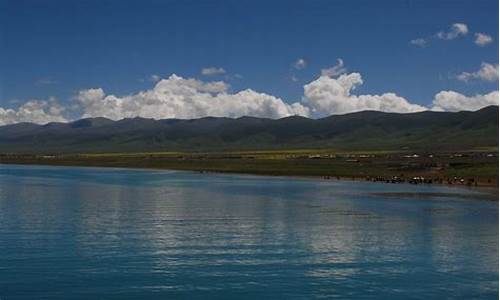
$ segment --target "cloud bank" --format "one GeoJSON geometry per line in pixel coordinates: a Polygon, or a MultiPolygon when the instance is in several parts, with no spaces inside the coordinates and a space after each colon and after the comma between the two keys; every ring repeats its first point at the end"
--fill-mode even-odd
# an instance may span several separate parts
{"type": "Polygon", "coordinates": [[[466,110],[470,111],[477,110],[490,105],[499,105],[499,91],[494,91],[487,94],[483,95],[478,94],[474,96],[466,96],[457,92],[453,91],[442,91],[436,94],[434,98],[432,110],[441,111],[459,111],[466,110]]]}
{"type": "Polygon", "coordinates": [[[354,95],[352,93],[355,88],[363,83],[362,76],[358,73],[343,74],[336,78],[323,75],[316,80],[304,86],[304,102],[308,104],[313,110],[321,115],[340,114],[366,110],[374,110],[388,112],[414,112],[426,110],[423,106],[412,104],[402,97],[398,96],[394,93],[385,93],[381,95],[354,95]]]}
{"type": "Polygon", "coordinates": [[[20,106],[17,110],[0,108],[0,125],[4,125],[23,122],[28,122],[40,124],[43,124],[51,122],[67,122],[66,118],[62,116],[65,108],[58,103],[53,97],[47,101],[43,100],[31,100],[20,106]]]}
{"type": "MultiPolygon", "coordinates": [[[[440,111],[476,110],[489,105],[498,105],[498,90],[482,95],[467,96],[454,91],[442,91],[436,94],[431,104],[428,107],[412,103],[403,97],[391,92],[379,94],[355,94],[356,88],[363,84],[363,79],[360,73],[346,73],[341,59],[337,64],[314,80],[304,85],[304,93],[301,102],[288,103],[275,96],[250,89],[234,92],[230,91],[230,86],[222,81],[204,81],[172,75],[165,79],[161,79],[150,89],[127,95],[120,96],[106,93],[102,88],[80,90],[76,97],[76,110],[82,113],[76,118],[97,117],[104,117],[116,120],[127,118],[139,117],[159,119],[174,118],[188,119],[208,116],[223,117],[235,117],[248,116],[278,118],[294,115],[321,117],[333,114],[341,114],[366,110],[403,113],[416,112],[430,109],[440,111]]],[[[50,122],[64,122],[74,119],[66,116],[67,109],[52,98],[48,100],[30,100],[17,109],[0,108],[0,125],[24,122],[43,124],[50,122]]],[[[481,69],[466,76],[473,78],[491,78],[489,74],[490,66],[485,64],[481,69]]],[[[498,80],[498,65],[496,65],[496,77],[498,80]]]]}
{"type": "Polygon", "coordinates": [[[163,119],[168,118],[196,118],[208,116],[225,117],[256,116],[260,117],[277,118],[293,115],[299,115],[308,116],[310,113],[308,108],[299,103],[287,104],[282,99],[263,93],[248,89],[235,93],[229,93],[227,84],[223,82],[205,82],[193,79],[185,79],[175,74],[158,82],[153,89],[122,97],[107,94],[100,88],[80,91],[77,99],[83,110],[83,117],[96,117],[101,116],[116,120],[124,118],[140,116],[147,118],[163,119]]]}

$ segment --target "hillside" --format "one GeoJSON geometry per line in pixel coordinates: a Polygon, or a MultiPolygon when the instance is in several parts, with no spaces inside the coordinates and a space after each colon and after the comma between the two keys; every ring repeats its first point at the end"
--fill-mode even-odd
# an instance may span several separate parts
{"type": "Polygon", "coordinates": [[[68,123],[51,123],[44,125],[25,123],[14,124],[0,127],[0,153],[70,153],[93,152],[197,151],[216,151],[239,150],[321,148],[331,148],[345,150],[456,150],[465,150],[486,147],[498,147],[498,106],[491,106],[474,112],[426,112],[403,114],[367,111],[341,115],[335,115],[320,119],[310,119],[302,117],[289,117],[276,120],[263,118],[245,117],[235,119],[210,117],[188,120],[172,119],[158,120],[139,118],[126,119],[115,121],[103,118],[84,119],[68,123]]]}

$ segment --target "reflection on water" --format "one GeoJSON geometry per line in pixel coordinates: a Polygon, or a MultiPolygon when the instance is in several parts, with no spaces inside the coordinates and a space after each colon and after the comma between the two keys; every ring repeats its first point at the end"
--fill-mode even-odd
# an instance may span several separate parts
{"type": "Polygon", "coordinates": [[[332,297],[343,298],[415,299],[444,298],[496,298],[498,293],[498,202],[477,200],[479,192],[433,186],[392,185],[352,182],[340,182],[247,176],[210,175],[182,172],[80,168],[0,166],[0,299],[79,299],[226,298],[304,299],[332,297]],[[426,193],[425,200],[413,196],[419,193],[426,193]],[[385,195],[388,191],[398,196],[385,195]]]}

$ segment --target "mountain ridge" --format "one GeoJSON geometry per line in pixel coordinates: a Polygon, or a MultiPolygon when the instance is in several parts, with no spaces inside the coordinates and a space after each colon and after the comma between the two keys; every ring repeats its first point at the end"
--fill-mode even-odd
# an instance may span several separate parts
{"type": "Polygon", "coordinates": [[[410,149],[423,150],[430,149],[447,151],[469,149],[481,147],[498,147],[498,106],[489,106],[473,112],[438,112],[428,111],[413,113],[390,113],[375,111],[364,111],[315,119],[297,116],[291,116],[279,119],[271,119],[245,116],[237,118],[217,117],[207,117],[195,119],[163,119],[131,118],[114,121],[103,117],[82,119],[66,123],[54,122],[42,125],[30,123],[22,123],[0,126],[0,153],[70,153],[93,152],[201,151],[263,150],[272,149],[329,148],[351,150],[393,150],[410,149]]]}

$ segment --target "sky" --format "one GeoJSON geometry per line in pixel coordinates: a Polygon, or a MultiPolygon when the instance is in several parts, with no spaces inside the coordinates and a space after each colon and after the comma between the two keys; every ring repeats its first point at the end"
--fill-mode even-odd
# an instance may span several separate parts
{"type": "Polygon", "coordinates": [[[116,119],[138,116],[157,119],[214,116],[240,117],[244,115],[277,118],[293,115],[302,115],[315,118],[364,110],[374,110],[405,113],[431,109],[442,111],[475,110],[498,102],[498,36],[499,9],[497,0],[394,0],[374,1],[364,0],[262,1],[228,0],[224,1],[92,0],[30,0],[0,0],[0,125],[22,122],[43,123],[101,116],[116,119]]]}

